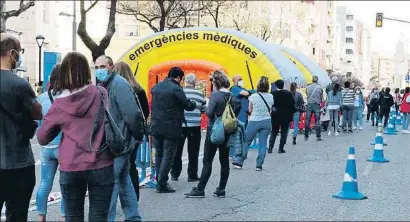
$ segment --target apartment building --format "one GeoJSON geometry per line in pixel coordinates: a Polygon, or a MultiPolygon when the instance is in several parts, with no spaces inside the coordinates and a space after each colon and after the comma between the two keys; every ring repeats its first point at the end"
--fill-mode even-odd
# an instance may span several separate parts
{"type": "Polygon", "coordinates": [[[396,60],[395,56],[387,52],[375,52],[373,53],[372,54],[372,69],[371,67],[372,76],[370,80],[370,84],[375,86],[386,87],[388,86],[391,87],[393,83],[395,74],[396,74],[396,60]]]}

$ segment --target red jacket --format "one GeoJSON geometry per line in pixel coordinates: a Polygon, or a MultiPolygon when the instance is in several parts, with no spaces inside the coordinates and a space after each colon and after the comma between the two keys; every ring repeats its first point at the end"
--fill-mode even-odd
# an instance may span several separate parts
{"type": "Polygon", "coordinates": [[[407,103],[406,100],[408,96],[409,98],[410,94],[409,93],[405,93],[407,94],[404,94],[400,108],[401,112],[406,113],[410,113],[410,103],[407,103]]]}

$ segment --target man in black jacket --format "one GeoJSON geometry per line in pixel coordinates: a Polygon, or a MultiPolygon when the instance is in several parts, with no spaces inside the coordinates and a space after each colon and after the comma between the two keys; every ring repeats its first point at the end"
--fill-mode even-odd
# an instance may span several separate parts
{"type": "Polygon", "coordinates": [[[284,80],[277,80],[275,83],[278,89],[272,93],[274,98],[274,108],[272,111],[271,116],[272,126],[272,130],[270,138],[269,143],[268,153],[272,153],[273,147],[275,143],[276,138],[280,130],[281,135],[278,153],[285,153],[284,146],[286,143],[287,138],[290,124],[293,120],[293,115],[296,111],[295,105],[295,101],[290,91],[283,89],[284,85],[284,80]]]}
{"type": "Polygon", "coordinates": [[[168,175],[171,169],[173,156],[180,139],[182,138],[182,125],[185,121],[184,114],[184,110],[191,111],[196,108],[196,103],[192,101],[188,100],[180,84],[184,76],[183,70],[178,67],[174,67],[170,69],[167,78],[153,87],[152,92],[152,106],[151,129],[151,133],[153,137],[153,146],[156,150],[155,161],[157,180],[157,193],[168,193],[175,192],[175,189],[169,186],[167,182],[169,178],[168,175]]]}
{"type": "Polygon", "coordinates": [[[392,96],[390,93],[391,89],[388,87],[387,87],[384,92],[383,94],[379,95],[379,104],[380,106],[379,119],[382,120],[384,116],[384,128],[385,126],[386,128],[389,117],[390,109],[394,104],[394,101],[392,96]]]}

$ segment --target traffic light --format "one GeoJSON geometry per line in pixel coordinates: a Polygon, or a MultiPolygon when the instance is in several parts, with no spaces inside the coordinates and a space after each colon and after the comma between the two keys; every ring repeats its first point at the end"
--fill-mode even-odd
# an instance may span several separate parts
{"type": "Polygon", "coordinates": [[[383,13],[376,13],[376,27],[382,27],[383,23],[383,13]]]}

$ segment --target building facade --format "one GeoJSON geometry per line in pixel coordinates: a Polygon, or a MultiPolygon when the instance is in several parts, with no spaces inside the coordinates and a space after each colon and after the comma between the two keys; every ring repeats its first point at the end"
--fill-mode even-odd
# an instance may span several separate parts
{"type": "Polygon", "coordinates": [[[395,56],[389,53],[385,52],[373,52],[372,55],[372,66],[371,70],[372,74],[370,81],[371,86],[386,87],[391,87],[394,81],[394,77],[396,73],[396,60],[395,56]]]}

